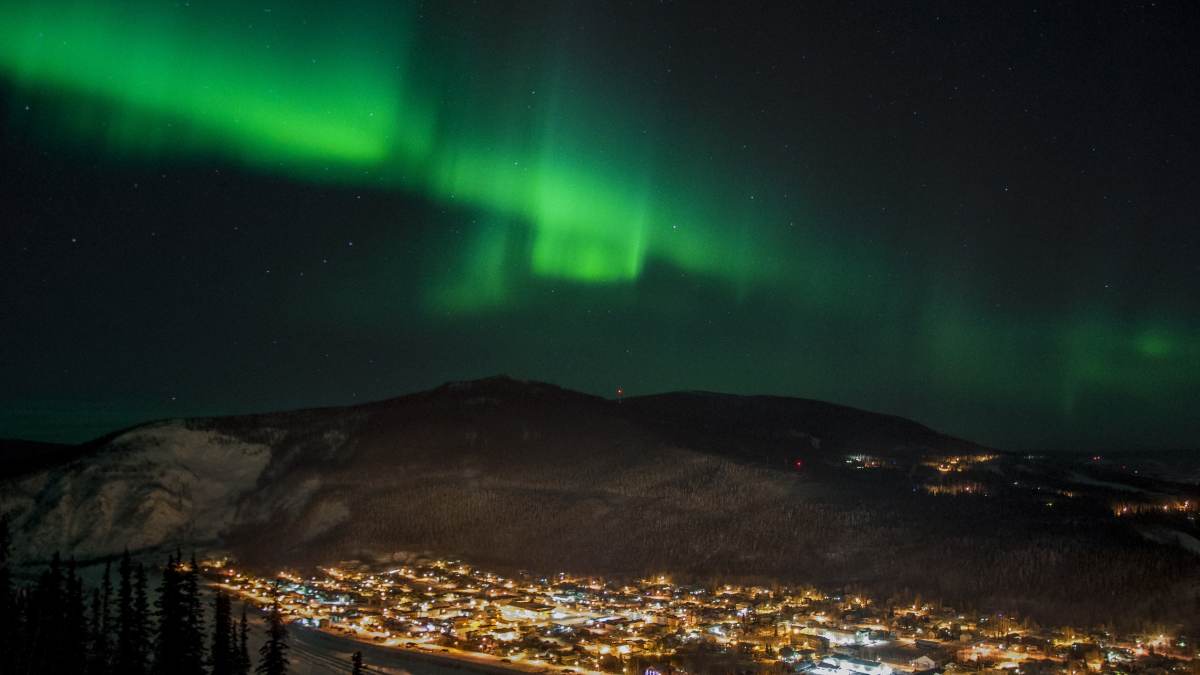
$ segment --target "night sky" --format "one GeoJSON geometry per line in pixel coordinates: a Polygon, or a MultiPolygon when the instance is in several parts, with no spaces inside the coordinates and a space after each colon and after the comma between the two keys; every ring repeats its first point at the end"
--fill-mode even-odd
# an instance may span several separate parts
{"type": "Polygon", "coordinates": [[[607,395],[694,389],[807,396],[907,416],[948,432],[1011,449],[1195,448],[1200,437],[1200,186],[1199,14],[1194,3],[922,3],[917,10],[900,3],[437,3],[59,2],[9,0],[0,14],[0,436],[79,441],[147,419],[363,402],[501,372],[607,395]]]}

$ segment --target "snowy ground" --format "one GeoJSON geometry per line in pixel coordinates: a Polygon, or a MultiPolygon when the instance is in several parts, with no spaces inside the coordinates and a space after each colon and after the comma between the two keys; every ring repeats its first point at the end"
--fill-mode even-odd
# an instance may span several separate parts
{"type": "MultiPolygon", "coordinates": [[[[291,665],[289,672],[295,675],[317,675],[344,674],[350,672],[352,652],[360,650],[363,654],[367,672],[391,675],[469,675],[473,673],[516,673],[520,672],[464,662],[439,661],[439,657],[409,654],[397,649],[368,644],[291,623],[288,627],[291,665]]],[[[264,637],[265,627],[264,614],[252,610],[250,615],[252,659],[257,659],[257,649],[264,637]]],[[[240,608],[235,608],[235,616],[240,615],[240,608]]]]}
{"type": "Polygon", "coordinates": [[[59,550],[85,559],[119,554],[123,549],[142,550],[176,542],[201,542],[214,540],[235,518],[240,497],[252,488],[270,459],[270,450],[266,445],[247,443],[210,431],[189,429],[179,420],[140,427],[113,440],[100,454],[75,462],[62,469],[34,474],[7,487],[0,500],[0,509],[14,515],[14,529],[27,558],[44,559],[59,550]]]}

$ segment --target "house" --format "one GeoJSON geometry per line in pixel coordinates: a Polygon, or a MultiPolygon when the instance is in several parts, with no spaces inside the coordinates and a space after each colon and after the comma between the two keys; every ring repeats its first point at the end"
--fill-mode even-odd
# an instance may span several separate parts
{"type": "Polygon", "coordinates": [[[880,662],[840,654],[836,654],[826,659],[834,661],[844,672],[861,675],[891,675],[893,669],[889,666],[880,662]]]}
{"type": "Polygon", "coordinates": [[[838,654],[834,654],[823,659],[805,670],[812,675],[892,675],[893,669],[884,663],[838,654]]]}
{"type": "Polygon", "coordinates": [[[850,645],[868,645],[874,642],[870,635],[870,631],[866,629],[850,630],[844,630],[819,626],[801,628],[800,633],[820,637],[828,640],[830,644],[841,646],[850,645]]]}
{"type": "Polygon", "coordinates": [[[919,672],[930,671],[936,668],[937,664],[933,659],[926,655],[923,655],[909,661],[908,666],[915,672],[919,672]]]}
{"type": "Polygon", "coordinates": [[[506,604],[500,606],[501,614],[506,621],[545,621],[550,619],[555,606],[538,603],[517,601],[506,604]]]}

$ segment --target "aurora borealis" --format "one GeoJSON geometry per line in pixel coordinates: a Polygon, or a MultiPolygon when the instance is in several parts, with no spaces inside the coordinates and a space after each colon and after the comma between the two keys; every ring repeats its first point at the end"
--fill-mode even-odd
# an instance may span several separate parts
{"type": "MultiPolygon", "coordinates": [[[[754,241],[733,242],[716,223],[781,217],[770,213],[747,213],[709,195],[700,180],[672,184],[655,173],[647,142],[633,125],[621,126],[629,111],[595,111],[597,100],[573,95],[569,87],[552,82],[535,105],[521,99],[515,107],[504,100],[507,93],[456,81],[463,72],[437,73],[437,65],[414,63],[411,21],[403,12],[381,12],[387,18],[375,25],[365,15],[342,32],[329,29],[340,21],[336,14],[305,12],[277,19],[272,14],[231,22],[240,5],[195,8],[136,2],[131,6],[9,7],[3,51],[3,66],[17,83],[77,97],[54,129],[84,142],[100,143],[117,156],[208,157],[233,161],[307,181],[329,181],[418,192],[442,201],[453,201],[528,225],[532,232],[527,266],[535,275],[601,283],[637,279],[649,256],[683,269],[735,279],[748,274],[747,258],[729,259],[718,251],[760,245],[754,241]],[[503,125],[479,114],[480,110],[503,111],[503,125]],[[246,44],[265,52],[256,60],[243,59],[246,44]]],[[[479,256],[495,256],[496,241],[486,240],[479,256]]],[[[538,78],[520,98],[535,99],[538,78]]],[[[760,256],[754,274],[767,275],[760,256]]]]}
{"type": "Polygon", "coordinates": [[[971,13],[952,4],[905,11],[854,5],[831,11],[758,5],[751,11],[666,5],[627,8],[561,3],[423,6],[368,1],[349,8],[322,4],[9,2],[0,8],[0,72],[6,164],[2,291],[6,320],[0,378],[7,381],[0,435],[77,440],[146,418],[346,403],[390,396],[446,381],[504,372],[608,395],[619,385],[632,394],[684,388],[806,396],[900,414],[981,442],[1020,447],[1191,447],[1200,431],[1200,311],[1195,210],[1194,53],[1181,49],[1192,17],[1170,8],[1119,8],[1079,21],[1079,8],[1030,5],[971,13]]]}

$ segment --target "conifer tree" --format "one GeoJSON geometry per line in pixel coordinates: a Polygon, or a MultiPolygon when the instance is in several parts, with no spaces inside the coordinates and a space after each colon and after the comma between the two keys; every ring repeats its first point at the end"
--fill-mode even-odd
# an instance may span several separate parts
{"type": "Polygon", "coordinates": [[[146,572],[143,564],[138,563],[135,570],[132,619],[133,623],[133,657],[128,667],[127,673],[122,675],[145,675],[148,670],[148,663],[151,651],[152,634],[150,622],[150,608],[148,598],[146,572]]]}
{"type": "Polygon", "coordinates": [[[249,675],[251,666],[251,661],[249,647],[249,632],[246,606],[243,602],[240,620],[238,628],[237,643],[237,656],[236,671],[237,675],[249,675]]]}
{"type": "Polygon", "coordinates": [[[115,619],[116,633],[116,642],[114,658],[114,671],[118,673],[128,673],[136,659],[135,632],[133,609],[133,565],[127,548],[118,566],[118,582],[115,619]]]}
{"type": "Polygon", "coordinates": [[[258,675],[286,675],[290,663],[286,653],[288,648],[287,641],[287,632],[280,609],[278,593],[277,588],[268,616],[267,639],[259,651],[260,659],[255,671],[258,675]]]}
{"type": "Polygon", "coordinates": [[[63,673],[66,660],[57,642],[64,630],[64,588],[61,561],[59,555],[55,553],[48,568],[41,576],[31,598],[26,602],[27,641],[28,659],[25,665],[26,671],[37,673],[63,673]]]}
{"type": "Polygon", "coordinates": [[[234,642],[236,635],[232,622],[230,597],[223,592],[218,590],[214,597],[214,608],[213,631],[210,653],[211,675],[236,675],[236,663],[238,657],[234,642]]]}
{"type": "Polygon", "coordinates": [[[63,580],[63,632],[60,637],[60,656],[65,673],[82,673],[86,669],[88,634],[82,582],[78,575],[75,560],[71,559],[68,563],[63,580]]]}
{"type": "Polygon", "coordinates": [[[182,623],[181,627],[182,631],[181,636],[182,659],[181,668],[177,671],[178,675],[204,675],[205,650],[204,643],[204,612],[199,585],[199,567],[194,554],[183,573],[181,584],[180,596],[182,623]]]}
{"type": "Polygon", "coordinates": [[[89,620],[89,649],[87,671],[88,675],[105,675],[109,674],[110,658],[110,647],[102,627],[102,603],[101,592],[100,588],[93,588],[91,596],[91,610],[89,620]]]}
{"type": "Polygon", "coordinates": [[[113,644],[115,633],[115,622],[112,613],[113,592],[111,580],[111,563],[106,561],[101,583],[101,630],[104,632],[105,638],[111,650],[113,644]]]}
{"type": "Polygon", "coordinates": [[[10,644],[14,647],[14,656],[8,664],[9,672],[15,674],[32,672],[31,662],[33,639],[33,632],[29,618],[30,590],[26,588],[15,588],[13,594],[13,619],[14,633],[10,644]]]}
{"type": "Polygon", "coordinates": [[[177,557],[169,556],[163,571],[158,596],[155,604],[157,619],[157,630],[154,646],[152,673],[156,675],[175,675],[180,662],[181,630],[182,621],[180,614],[180,583],[177,557]]]}

